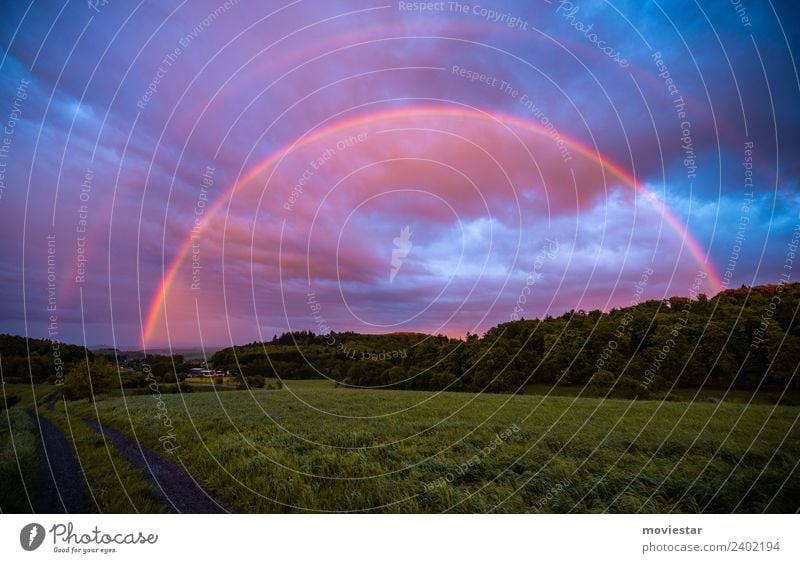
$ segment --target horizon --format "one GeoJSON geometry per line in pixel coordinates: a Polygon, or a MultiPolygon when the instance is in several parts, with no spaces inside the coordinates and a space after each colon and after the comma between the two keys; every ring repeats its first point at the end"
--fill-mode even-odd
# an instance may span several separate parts
{"type": "MultiPolygon", "coordinates": [[[[172,352],[173,355],[182,352],[215,351],[233,347],[240,347],[254,344],[270,344],[273,338],[278,338],[287,333],[277,333],[262,341],[251,341],[239,343],[207,344],[201,347],[197,345],[166,346],[136,347],[136,344],[119,344],[115,346],[109,343],[93,343],[74,342],[63,340],[56,341],[62,344],[82,346],[89,350],[94,351],[100,349],[116,350],[120,352],[172,352]]],[[[582,311],[588,314],[598,311],[605,316],[614,310],[622,310],[628,307],[612,307],[607,310],[587,310],[571,308],[560,313],[540,317],[512,319],[502,322],[480,333],[466,333],[462,336],[450,336],[446,335],[412,331],[374,332],[373,333],[353,332],[360,336],[394,336],[400,334],[418,335],[428,337],[448,336],[447,338],[464,341],[469,336],[477,336],[482,339],[488,330],[509,322],[528,321],[545,321],[548,317],[557,318],[564,316],[572,311],[576,313],[582,311]]],[[[717,297],[720,293],[745,289],[751,290],[757,287],[773,287],[781,285],[787,285],[791,286],[800,284],[799,281],[782,284],[762,284],[750,286],[742,285],[736,288],[728,288],[714,295],[699,293],[694,297],[687,295],[673,295],[639,301],[640,303],[666,301],[672,298],[688,298],[696,301],[702,294],[710,301],[717,297]]],[[[38,338],[21,334],[1,333],[6,335],[27,338],[38,338]]],[[[315,336],[324,336],[330,333],[322,333],[310,331],[315,336]]],[[[339,334],[352,331],[330,331],[339,334]]]]}

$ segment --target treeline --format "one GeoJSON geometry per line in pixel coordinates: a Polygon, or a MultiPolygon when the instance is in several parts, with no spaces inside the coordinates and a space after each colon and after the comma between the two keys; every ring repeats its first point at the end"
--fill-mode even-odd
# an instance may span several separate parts
{"type": "Polygon", "coordinates": [[[56,378],[61,377],[75,364],[94,359],[94,354],[82,346],[66,344],[51,340],[28,338],[0,333],[0,358],[3,380],[7,383],[38,383],[53,382],[56,378]]]}
{"type": "Polygon", "coordinates": [[[68,399],[86,398],[101,393],[122,389],[145,388],[156,382],[161,392],[190,391],[189,387],[181,384],[191,366],[185,364],[183,356],[130,354],[111,349],[92,351],[82,346],[67,344],[55,341],[2,334],[0,338],[0,365],[3,382],[9,384],[29,383],[58,385],[68,399]]]}
{"type": "MultiPolygon", "coordinates": [[[[262,344],[257,342],[220,350],[211,357],[208,368],[228,371],[245,386],[263,387],[265,378],[297,379],[328,378],[346,386],[395,389],[514,392],[530,384],[587,385],[601,393],[611,391],[615,396],[654,397],[673,385],[696,388],[701,386],[772,390],[799,387],[797,372],[800,361],[800,323],[797,318],[800,301],[800,283],[727,290],[710,299],[700,294],[696,300],[680,297],[642,302],[636,306],[608,311],[569,311],[560,317],[506,322],[491,329],[482,337],[469,335],[462,339],[411,333],[372,335],[345,332],[320,335],[307,331],[288,332],[262,344]]],[[[64,383],[67,393],[77,397],[108,389],[145,387],[155,382],[179,386],[193,365],[180,356],[126,354],[112,350],[109,354],[87,351],[84,347],[0,334],[0,349],[3,380],[7,383],[64,383]]]]}
{"type": "Polygon", "coordinates": [[[180,376],[187,372],[191,366],[185,364],[183,355],[144,355],[140,353],[129,353],[111,349],[93,351],[81,346],[43,339],[26,338],[21,336],[0,334],[0,363],[5,383],[59,383],[74,368],[93,364],[96,360],[100,363],[111,363],[121,374],[122,387],[133,387],[143,384],[140,380],[144,371],[152,373],[156,381],[174,381],[176,374],[180,376]]]}
{"type": "Polygon", "coordinates": [[[482,337],[469,335],[464,339],[408,333],[365,335],[348,332],[319,335],[306,331],[289,332],[264,343],[254,343],[221,350],[211,357],[212,366],[246,376],[293,378],[329,378],[348,386],[402,389],[511,392],[533,383],[591,386],[601,391],[612,389],[620,396],[654,397],[674,384],[680,387],[710,386],[743,389],[780,389],[798,386],[797,368],[800,361],[800,324],[796,318],[800,301],[800,283],[739,288],[725,291],[710,299],[703,295],[694,300],[683,297],[646,301],[635,306],[608,311],[570,311],[560,317],[506,322],[491,329],[482,337]]]}

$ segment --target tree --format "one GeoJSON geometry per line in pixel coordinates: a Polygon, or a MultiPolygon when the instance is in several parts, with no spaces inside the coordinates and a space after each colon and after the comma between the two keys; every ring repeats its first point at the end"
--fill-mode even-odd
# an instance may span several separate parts
{"type": "Polygon", "coordinates": [[[382,375],[383,383],[389,385],[402,382],[405,382],[406,376],[407,378],[406,371],[400,366],[395,366],[386,370],[382,375]]]}
{"type": "Polygon", "coordinates": [[[112,388],[117,378],[116,370],[109,364],[105,358],[97,356],[88,366],[84,363],[76,363],[67,373],[65,379],[65,395],[71,400],[86,398],[93,401],[97,394],[112,388]]]}
{"type": "MultiPolygon", "coordinates": [[[[800,348],[800,323],[796,314],[800,296],[800,283],[730,289],[714,296],[680,297],[645,301],[606,312],[574,310],[556,318],[510,321],[491,328],[482,336],[469,332],[464,340],[413,333],[370,335],[347,332],[316,335],[307,331],[288,332],[264,343],[256,342],[219,351],[211,358],[215,368],[230,369],[247,376],[259,375],[289,379],[326,377],[356,386],[375,387],[391,384],[394,389],[437,390],[447,387],[467,391],[511,392],[531,382],[576,386],[586,385],[617,397],[654,398],[672,386],[696,387],[706,385],[752,389],[762,386],[775,391],[800,382],[794,375],[800,348]],[[598,370],[608,372],[597,378],[598,370]]],[[[49,342],[18,341],[0,336],[0,348],[8,374],[29,380],[27,355],[22,363],[6,360],[29,349],[32,356],[50,357],[49,342]]],[[[172,370],[171,362],[153,358],[155,374],[168,377],[172,370]]],[[[30,361],[37,370],[38,360],[30,361]]]]}
{"type": "Polygon", "coordinates": [[[353,363],[348,370],[347,375],[346,383],[358,386],[370,387],[382,385],[381,375],[388,370],[392,366],[388,362],[368,360],[358,360],[353,363]]]}

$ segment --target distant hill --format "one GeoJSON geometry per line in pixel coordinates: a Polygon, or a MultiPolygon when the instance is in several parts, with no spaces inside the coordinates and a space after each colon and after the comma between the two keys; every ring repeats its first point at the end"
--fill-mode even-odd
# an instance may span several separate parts
{"type": "MultiPolygon", "coordinates": [[[[800,363],[800,283],[743,287],[724,291],[710,299],[703,295],[648,301],[608,312],[572,310],[559,317],[505,322],[489,330],[485,335],[458,339],[407,332],[378,335],[345,332],[320,335],[305,330],[286,333],[265,342],[205,351],[210,357],[210,367],[245,376],[293,378],[329,378],[350,386],[404,389],[514,392],[529,384],[590,385],[600,390],[611,389],[636,397],[657,396],[670,386],[693,387],[707,386],[743,389],[800,389],[798,370],[800,363]]],[[[47,381],[73,364],[101,354],[136,363],[144,358],[143,352],[102,347],[87,351],[84,347],[10,335],[0,335],[4,381],[47,381]]],[[[173,360],[165,356],[171,352],[179,364],[203,358],[203,350],[196,348],[148,350],[148,361],[161,372],[173,370],[173,360]]]]}
{"type": "MultiPolygon", "coordinates": [[[[147,350],[148,354],[163,355],[181,355],[187,360],[204,359],[204,357],[211,357],[216,352],[224,348],[220,346],[213,346],[203,349],[198,347],[174,348],[171,350],[167,348],[153,348],[147,350]]],[[[144,355],[141,350],[137,350],[140,354],[144,355]]]]}
{"type": "MultiPolygon", "coordinates": [[[[98,356],[106,357],[111,364],[116,360],[121,363],[127,362],[134,366],[145,359],[145,354],[140,350],[123,350],[108,346],[94,346],[87,349],[82,346],[43,339],[28,338],[16,335],[0,334],[0,354],[2,358],[3,380],[8,383],[32,382],[37,383],[59,380],[77,363],[84,364],[98,356]]],[[[165,372],[172,370],[169,350],[153,349],[147,351],[147,360],[151,367],[161,375],[165,372]]],[[[203,358],[203,350],[195,348],[177,349],[171,351],[180,367],[183,362],[203,358]]],[[[204,352],[209,356],[220,348],[213,348],[204,352]]]]}
{"type": "Polygon", "coordinates": [[[703,294],[694,299],[683,297],[647,301],[613,311],[569,311],[560,317],[506,322],[491,329],[482,337],[473,335],[464,340],[410,333],[363,335],[350,332],[318,335],[304,330],[277,336],[267,343],[254,343],[221,350],[211,357],[212,366],[248,375],[289,378],[329,377],[346,385],[428,390],[515,391],[531,383],[592,385],[600,389],[622,390],[629,396],[655,396],[668,387],[728,386],[744,389],[780,389],[798,386],[797,366],[800,362],[800,326],[797,315],[800,302],[800,283],[737,288],[725,291],[709,299],[703,294]]]}
{"type": "MultiPolygon", "coordinates": [[[[205,357],[209,357],[222,348],[219,346],[204,349],[198,348],[174,348],[171,350],[167,348],[152,348],[147,350],[147,355],[156,355],[161,356],[178,355],[182,356],[187,360],[203,359],[205,357]]],[[[112,357],[116,356],[125,359],[130,359],[141,360],[145,358],[145,353],[140,349],[120,349],[109,346],[100,345],[89,347],[89,350],[97,354],[112,357]]]]}

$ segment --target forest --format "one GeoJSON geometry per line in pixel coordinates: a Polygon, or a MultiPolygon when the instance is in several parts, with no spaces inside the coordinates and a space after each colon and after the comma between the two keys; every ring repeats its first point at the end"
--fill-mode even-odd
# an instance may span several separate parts
{"type": "Polygon", "coordinates": [[[558,317],[505,322],[491,329],[483,336],[469,334],[462,339],[411,333],[368,335],[345,332],[320,335],[307,331],[297,331],[274,337],[271,342],[237,346],[216,352],[211,359],[213,366],[246,376],[280,377],[287,379],[329,378],[345,386],[359,387],[428,390],[515,392],[533,383],[591,386],[601,391],[613,388],[617,395],[646,398],[656,396],[669,387],[729,387],[739,389],[782,389],[798,387],[796,373],[800,359],[800,324],[796,321],[800,298],[800,283],[736,288],[724,291],[710,299],[701,294],[695,300],[683,297],[646,301],[631,307],[600,311],[572,310],[558,317]]]}
{"type": "MultiPolygon", "coordinates": [[[[624,398],[658,398],[671,388],[718,388],[797,391],[800,356],[800,323],[796,320],[800,299],[800,283],[734,288],[709,298],[701,294],[695,300],[684,297],[645,301],[637,305],[605,312],[573,310],[559,316],[500,323],[483,335],[467,334],[463,339],[412,333],[373,335],[344,332],[318,334],[308,331],[290,331],[263,343],[258,342],[221,349],[210,358],[207,366],[237,376],[241,387],[264,387],[264,378],[297,379],[329,379],[342,386],[358,388],[516,393],[533,384],[586,387],[594,392],[624,398]]],[[[65,383],[68,396],[87,396],[101,390],[147,386],[149,378],[159,382],[180,384],[191,367],[181,356],[95,353],[80,346],[0,334],[3,382],[10,383],[65,383]]],[[[176,390],[191,390],[189,386],[176,385],[176,390]]]]}

